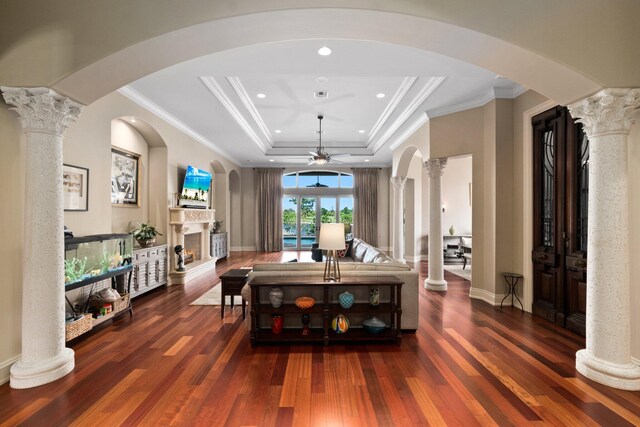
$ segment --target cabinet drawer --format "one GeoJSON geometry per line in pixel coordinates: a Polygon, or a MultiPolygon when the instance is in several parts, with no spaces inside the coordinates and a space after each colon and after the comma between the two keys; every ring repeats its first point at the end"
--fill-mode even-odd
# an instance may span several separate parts
{"type": "Polygon", "coordinates": [[[152,258],[157,257],[158,253],[158,249],[157,248],[153,248],[149,250],[149,258],[152,258]]]}
{"type": "Polygon", "coordinates": [[[143,250],[145,251],[138,251],[134,252],[134,262],[139,262],[148,260],[149,256],[149,251],[147,250],[143,250]]]}
{"type": "Polygon", "coordinates": [[[157,255],[160,257],[166,257],[167,253],[167,249],[166,247],[162,247],[157,249],[157,255]]]}

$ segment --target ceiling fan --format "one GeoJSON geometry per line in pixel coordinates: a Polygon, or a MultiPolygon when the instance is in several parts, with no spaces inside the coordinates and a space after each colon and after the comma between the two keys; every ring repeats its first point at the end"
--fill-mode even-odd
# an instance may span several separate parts
{"type": "Polygon", "coordinates": [[[319,114],[317,117],[319,121],[319,146],[317,147],[315,152],[308,152],[313,156],[309,158],[309,165],[315,164],[319,165],[323,165],[331,161],[331,156],[326,152],[322,146],[322,124],[323,116],[319,114]]]}

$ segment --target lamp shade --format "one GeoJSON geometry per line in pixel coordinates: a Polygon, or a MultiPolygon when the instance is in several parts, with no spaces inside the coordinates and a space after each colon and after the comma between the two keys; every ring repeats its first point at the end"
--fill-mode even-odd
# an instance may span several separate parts
{"type": "Polygon", "coordinates": [[[335,250],[340,250],[345,248],[345,228],[343,223],[325,223],[321,224],[318,249],[335,250]]]}

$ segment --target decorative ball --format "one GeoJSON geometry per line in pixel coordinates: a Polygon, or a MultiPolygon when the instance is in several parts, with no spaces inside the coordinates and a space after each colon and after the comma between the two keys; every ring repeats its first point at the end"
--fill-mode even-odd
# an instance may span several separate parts
{"type": "Polygon", "coordinates": [[[348,331],[349,327],[349,321],[344,315],[340,314],[333,318],[331,326],[334,331],[339,334],[345,333],[348,331]]]}
{"type": "Polygon", "coordinates": [[[342,307],[346,309],[350,308],[353,305],[354,301],[354,295],[347,291],[346,291],[338,295],[339,302],[341,306],[342,307]]]}

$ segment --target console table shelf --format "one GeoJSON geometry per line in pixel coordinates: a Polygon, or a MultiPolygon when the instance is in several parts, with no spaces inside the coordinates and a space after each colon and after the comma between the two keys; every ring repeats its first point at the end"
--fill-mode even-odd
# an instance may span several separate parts
{"type": "Polygon", "coordinates": [[[350,343],[368,341],[372,342],[389,341],[400,343],[401,337],[401,288],[404,282],[395,276],[361,276],[344,278],[338,282],[324,282],[321,277],[285,277],[279,278],[258,276],[251,279],[248,283],[251,289],[251,328],[250,337],[252,346],[261,343],[322,343],[326,345],[332,342],[350,343]],[[358,299],[348,310],[344,308],[337,302],[337,295],[347,290],[355,294],[368,295],[369,288],[388,289],[380,294],[385,296],[377,307],[358,299]],[[386,320],[387,327],[382,332],[375,334],[363,328],[362,319],[372,316],[378,316],[386,320]],[[331,321],[337,314],[344,314],[350,321],[350,327],[346,333],[338,334],[331,329],[331,321]],[[284,288],[285,302],[279,307],[274,309],[268,301],[268,290],[273,287],[284,288]],[[278,314],[291,321],[277,335],[265,322],[274,314],[278,314]],[[301,309],[292,302],[296,296],[313,296],[317,303],[309,309],[301,309]],[[309,335],[302,335],[301,318],[305,313],[310,315],[309,335]]]}

